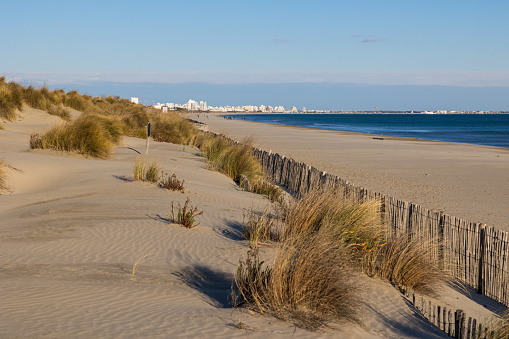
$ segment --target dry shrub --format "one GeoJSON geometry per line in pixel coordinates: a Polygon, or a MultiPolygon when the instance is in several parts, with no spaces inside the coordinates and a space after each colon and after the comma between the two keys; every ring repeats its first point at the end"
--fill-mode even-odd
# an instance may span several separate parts
{"type": "Polygon", "coordinates": [[[160,187],[168,189],[168,190],[177,191],[184,193],[184,186],[185,180],[180,181],[177,177],[175,173],[169,174],[162,171],[161,176],[161,178],[160,187]]]}
{"type": "Polygon", "coordinates": [[[364,252],[363,262],[363,266],[366,273],[371,276],[378,276],[389,281],[395,286],[403,289],[410,288],[419,293],[424,294],[435,294],[434,289],[436,286],[454,281],[453,276],[446,271],[440,269],[438,260],[433,259],[432,253],[436,251],[438,246],[437,241],[424,239],[418,236],[409,237],[407,233],[390,236],[386,243],[382,243],[374,249],[364,252]]]}
{"type": "Polygon", "coordinates": [[[187,198],[183,208],[178,202],[178,209],[176,217],[174,211],[175,207],[173,201],[171,205],[171,217],[169,220],[170,223],[175,223],[180,224],[185,227],[190,229],[200,224],[195,224],[195,220],[196,216],[202,215],[203,211],[198,212],[198,207],[193,207],[189,205],[191,199],[187,198]]]}
{"type": "Polygon", "coordinates": [[[244,304],[250,308],[263,313],[269,313],[283,320],[291,319],[299,326],[310,329],[316,329],[324,325],[330,320],[336,320],[343,319],[357,322],[357,313],[362,305],[361,290],[348,263],[350,257],[348,251],[333,240],[327,229],[323,229],[306,237],[293,238],[287,238],[277,250],[272,266],[263,267],[264,263],[260,261],[256,250],[250,250],[246,261],[241,261],[236,275],[235,284],[238,290],[232,293],[237,306],[244,304]]]}
{"type": "Polygon", "coordinates": [[[113,121],[107,118],[94,115],[83,115],[74,121],[58,125],[46,131],[43,135],[33,134],[30,139],[30,144],[31,148],[48,148],[61,151],[76,152],[80,154],[100,158],[107,158],[112,154],[114,145],[120,141],[121,137],[120,127],[113,121]]]}
{"type": "Polygon", "coordinates": [[[140,181],[156,182],[159,178],[160,169],[157,161],[143,156],[138,156],[135,160],[133,167],[133,180],[140,181]]]}

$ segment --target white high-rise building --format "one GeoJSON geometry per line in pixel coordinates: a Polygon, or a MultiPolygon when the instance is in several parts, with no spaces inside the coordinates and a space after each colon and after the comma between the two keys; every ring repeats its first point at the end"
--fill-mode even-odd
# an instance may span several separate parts
{"type": "Polygon", "coordinates": [[[200,108],[199,104],[195,101],[191,99],[187,102],[187,103],[183,105],[185,109],[190,110],[198,110],[200,108]]]}
{"type": "Polygon", "coordinates": [[[200,111],[206,111],[208,110],[207,105],[208,104],[204,101],[200,101],[199,106],[200,111]]]}
{"type": "Polygon", "coordinates": [[[139,104],[139,99],[136,97],[131,97],[131,102],[137,104],[139,104]]]}

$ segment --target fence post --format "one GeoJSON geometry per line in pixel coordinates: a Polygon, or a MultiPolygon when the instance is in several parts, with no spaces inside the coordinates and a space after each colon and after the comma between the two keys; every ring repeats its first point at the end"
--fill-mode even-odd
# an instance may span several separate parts
{"type": "Polygon", "coordinates": [[[485,291],[485,282],[483,277],[484,275],[484,259],[486,248],[485,244],[486,232],[486,224],[481,224],[480,234],[479,238],[480,244],[480,256],[479,260],[478,279],[478,293],[482,295],[484,295],[485,291]]]}
{"type": "Polygon", "coordinates": [[[440,211],[439,216],[439,225],[438,229],[439,237],[439,244],[438,253],[439,259],[439,269],[443,269],[445,268],[445,264],[444,247],[445,246],[444,241],[444,235],[445,219],[445,215],[443,211],[440,211]]]}
{"type": "Polygon", "coordinates": [[[465,330],[464,332],[465,326],[465,314],[462,310],[458,309],[455,313],[455,334],[454,338],[459,339],[465,339],[465,330]]]}

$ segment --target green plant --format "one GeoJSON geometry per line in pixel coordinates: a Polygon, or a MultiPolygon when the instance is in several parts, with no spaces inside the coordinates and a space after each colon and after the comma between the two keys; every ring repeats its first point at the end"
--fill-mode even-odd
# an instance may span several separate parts
{"type": "Polygon", "coordinates": [[[171,206],[171,217],[169,221],[171,223],[175,223],[180,224],[187,228],[191,228],[200,224],[195,224],[195,217],[203,214],[203,211],[199,212],[198,211],[197,207],[189,206],[190,199],[188,197],[182,209],[179,202],[178,204],[178,209],[177,216],[175,216],[174,211],[174,205],[173,200],[171,206]]]}
{"type": "Polygon", "coordinates": [[[167,173],[164,173],[162,170],[161,177],[162,179],[160,183],[160,187],[175,191],[180,191],[184,194],[184,180],[181,181],[177,179],[176,174],[172,173],[171,176],[167,173]]]}
{"type": "Polygon", "coordinates": [[[156,160],[152,160],[148,158],[143,156],[138,156],[135,160],[133,164],[133,180],[140,181],[156,182],[159,178],[159,170],[160,172],[159,166],[156,160]]]}
{"type": "Polygon", "coordinates": [[[283,320],[291,319],[299,326],[311,329],[316,329],[327,324],[327,320],[346,319],[358,321],[357,313],[362,302],[359,285],[356,281],[354,273],[348,264],[350,257],[348,251],[343,247],[332,241],[332,237],[326,234],[328,230],[322,229],[318,233],[298,239],[287,239],[278,247],[272,266],[263,267],[264,262],[259,260],[257,251],[250,250],[245,261],[241,260],[235,279],[235,283],[237,290],[232,293],[236,306],[244,305],[262,313],[270,313],[283,320]]]}

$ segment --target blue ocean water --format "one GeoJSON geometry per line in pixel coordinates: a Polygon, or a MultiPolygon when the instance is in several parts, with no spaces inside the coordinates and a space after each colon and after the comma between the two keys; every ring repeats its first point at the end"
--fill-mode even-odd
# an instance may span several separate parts
{"type": "Polygon", "coordinates": [[[235,119],[243,119],[251,121],[333,130],[345,131],[430,140],[462,143],[509,148],[509,114],[248,114],[246,115],[231,115],[235,119]]]}

